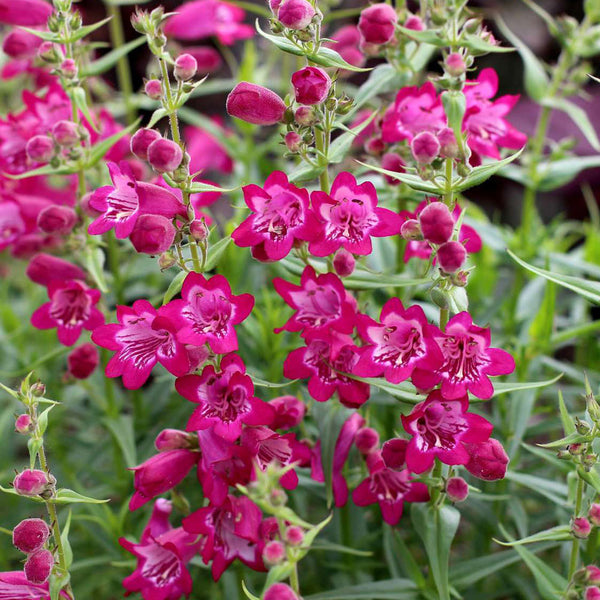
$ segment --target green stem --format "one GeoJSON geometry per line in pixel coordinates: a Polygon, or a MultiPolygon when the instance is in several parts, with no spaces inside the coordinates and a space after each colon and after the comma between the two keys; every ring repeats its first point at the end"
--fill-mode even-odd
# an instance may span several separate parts
{"type": "Polygon", "coordinates": [[[448,207],[451,211],[453,208],[453,190],[452,186],[453,164],[453,160],[449,157],[445,162],[445,185],[444,202],[448,207]]]}
{"type": "Polygon", "coordinates": [[[329,176],[327,164],[327,154],[325,140],[325,134],[320,128],[314,127],[315,146],[318,152],[317,160],[320,167],[324,167],[324,169],[319,176],[320,187],[322,191],[328,193],[329,191],[329,176]]]}
{"type": "MultiPolygon", "coordinates": [[[[579,554],[580,538],[574,537],[572,544],[569,566],[569,570],[567,579],[570,581],[574,575],[577,565],[579,554]]],[[[582,478],[578,476],[578,480],[576,494],[576,500],[574,516],[577,517],[580,515],[581,511],[583,495],[584,483],[582,478]]]]}
{"type": "Polygon", "coordinates": [[[202,266],[196,242],[190,238],[189,245],[193,263],[194,271],[198,272],[202,272],[202,266]]]}
{"type": "Polygon", "coordinates": [[[446,325],[449,319],[449,310],[446,308],[441,308],[440,311],[439,326],[442,331],[444,331],[446,325]]]}

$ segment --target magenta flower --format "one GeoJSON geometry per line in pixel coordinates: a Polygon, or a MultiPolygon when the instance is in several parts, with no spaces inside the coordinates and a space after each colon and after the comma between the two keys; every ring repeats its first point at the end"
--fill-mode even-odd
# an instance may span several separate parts
{"type": "Polygon", "coordinates": [[[173,320],[178,326],[178,338],[180,342],[200,346],[208,343],[214,353],[223,354],[237,350],[238,342],[234,327],[248,317],[254,305],[254,298],[251,294],[233,295],[229,283],[223,275],[215,275],[208,280],[201,274],[192,272],[187,275],[183,283],[181,295],[183,299],[171,301],[161,310],[161,314],[173,320]]]}
{"type": "Polygon", "coordinates": [[[204,563],[208,564],[212,559],[212,573],[214,581],[218,581],[225,569],[237,558],[255,570],[264,570],[259,550],[259,531],[262,515],[260,509],[247,497],[237,497],[230,495],[220,507],[211,505],[200,509],[183,519],[183,526],[186,532],[205,535],[201,552],[204,563]]]}
{"type": "Polygon", "coordinates": [[[23,26],[45,26],[49,17],[52,13],[52,5],[44,0],[20,0],[18,5],[10,0],[0,0],[0,23],[23,26]]]}
{"type": "Polygon", "coordinates": [[[356,438],[356,434],[365,423],[364,418],[358,413],[354,413],[343,424],[335,444],[332,467],[332,488],[335,505],[338,507],[344,506],[347,502],[349,493],[347,482],[343,474],[344,467],[356,438]]]}
{"type": "Polygon", "coordinates": [[[83,329],[93,330],[104,323],[104,316],[95,306],[98,302],[101,295],[99,291],[88,287],[82,282],[78,280],[53,280],[48,283],[48,294],[50,302],[43,304],[32,314],[31,321],[32,325],[39,329],[48,329],[57,328],[57,337],[62,344],[70,346],[76,343],[80,336],[83,329]]]}
{"type": "Polygon", "coordinates": [[[428,323],[422,308],[416,305],[405,310],[399,298],[391,298],[382,308],[380,318],[381,324],[362,314],[357,316],[357,326],[360,337],[368,344],[361,352],[360,359],[353,370],[355,374],[367,377],[378,377],[383,375],[387,381],[396,384],[408,379],[416,368],[428,370],[435,370],[441,366],[443,356],[434,338],[442,333],[438,328],[428,323]]]}
{"type": "Polygon", "coordinates": [[[117,306],[117,315],[118,323],[104,325],[95,329],[91,338],[97,345],[116,352],[106,366],[106,377],[122,377],[124,386],[128,389],[137,389],[145,383],[157,361],[171,373],[177,376],[182,376],[188,373],[192,365],[186,348],[176,337],[177,329],[169,319],[163,316],[146,300],[136,300],[132,307],[117,306]]]}
{"type": "Polygon", "coordinates": [[[129,508],[133,512],[148,502],[153,498],[170,490],[180,483],[188,474],[193,467],[200,459],[200,453],[186,449],[176,449],[158,453],[143,463],[131,469],[135,472],[134,479],[135,492],[130,501],[129,508]]]}
{"type": "Polygon", "coordinates": [[[197,536],[186,532],[180,527],[173,529],[168,521],[172,508],[171,502],[160,498],[155,503],[151,517],[141,536],[140,543],[133,543],[123,538],[118,539],[121,546],[137,558],[137,566],[134,572],[123,580],[123,585],[127,591],[126,595],[136,592],[140,592],[143,598],[154,600],[178,600],[184,595],[189,595],[192,590],[192,580],[186,566],[198,550],[202,542],[197,536]]]}
{"type": "Polygon", "coordinates": [[[51,281],[56,280],[65,280],[76,279],[85,280],[87,274],[81,268],[63,259],[44,253],[38,253],[29,262],[26,271],[27,276],[33,281],[41,285],[48,286],[51,281]]]}
{"type": "Polygon", "coordinates": [[[175,195],[158,185],[137,181],[127,162],[121,162],[119,166],[109,161],[107,165],[114,185],[101,187],[94,192],[89,201],[90,206],[102,214],[88,226],[88,233],[92,235],[98,235],[114,228],[116,237],[120,239],[128,237],[133,230],[139,215],[146,214],[161,215],[168,218],[172,218],[179,214],[186,217],[186,211],[184,206],[175,195]]]}
{"type": "Polygon", "coordinates": [[[377,207],[378,201],[376,191],[372,183],[368,182],[357,184],[356,179],[350,173],[342,172],[334,180],[330,194],[315,190],[311,195],[313,207],[322,224],[322,235],[309,243],[309,251],[316,256],[326,256],[335,252],[340,246],[353,254],[368,255],[372,250],[371,236],[382,237],[399,234],[402,223],[399,215],[387,209],[377,207]]]}
{"type": "Polygon", "coordinates": [[[254,386],[251,379],[245,372],[245,366],[239,355],[229,354],[222,359],[219,372],[211,365],[204,368],[201,375],[190,375],[177,379],[176,386],[178,393],[188,400],[199,405],[190,418],[186,427],[187,431],[203,430],[212,428],[216,434],[229,441],[234,441],[240,436],[243,424],[250,425],[268,425],[274,419],[274,411],[269,405],[254,396],[254,386]]]}
{"type": "MultiPolygon", "coordinates": [[[[353,66],[360,67],[364,66],[366,59],[364,55],[359,48],[361,36],[358,28],[354,25],[345,25],[328,36],[332,41],[324,44],[325,46],[333,49],[340,54],[345,61],[353,66]]],[[[342,75],[352,72],[341,70],[342,75]]]]}
{"type": "Polygon", "coordinates": [[[406,454],[406,462],[409,470],[415,473],[423,473],[431,468],[436,457],[446,465],[462,465],[469,462],[470,456],[462,443],[478,443],[488,441],[493,428],[492,424],[479,415],[468,413],[468,399],[466,395],[455,400],[445,400],[439,390],[434,390],[425,401],[415,406],[410,415],[401,417],[404,428],[411,437],[406,454]]]}
{"type": "Polygon", "coordinates": [[[306,412],[306,405],[300,399],[295,396],[288,395],[275,398],[269,401],[269,405],[275,410],[275,415],[274,420],[271,424],[273,429],[289,429],[298,426],[302,421],[306,412]]]}
{"type": "Polygon", "coordinates": [[[195,0],[179,6],[176,14],[169,18],[164,28],[165,34],[183,40],[197,40],[209,37],[216,36],[223,45],[232,45],[235,41],[252,37],[255,33],[253,28],[242,23],[245,16],[245,11],[237,6],[221,0],[195,0]]]}
{"type": "Polygon", "coordinates": [[[418,389],[428,390],[441,381],[441,393],[444,398],[450,400],[460,398],[469,391],[478,398],[487,399],[493,395],[493,387],[488,376],[506,375],[513,372],[515,367],[514,358],[504,350],[489,347],[491,339],[490,329],[479,327],[473,324],[472,318],[468,312],[461,312],[449,320],[444,333],[434,338],[443,355],[443,364],[434,372],[419,371],[413,374],[413,382],[418,389]]]}
{"type": "Polygon", "coordinates": [[[481,479],[489,481],[501,479],[505,476],[509,458],[500,442],[493,438],[480,443],[465,443],[465,447],[469,455],[469,461],[465,464],[465,468],[474,476],[481,479]]]}
{"type": "MultiPolygon", "coordinates": [[[[24,572],[20,571],[0,572],[0,600],[50,600],[49,584],[47,583],[41,585],[30,583],[27,579],[24,572]]],[[[70,598],[64,591],[60,593],[61,598],[70,598]]]]}
{"type": "Polygon", "coordinates": [[[404,502],[423,502],[429,499],[427,487],[424,483],[412,481],[408,469],[396,464],[388,465],[382,452],[374,452],[369,457],[368,462],[369,476],[355,488],[352,494],[352,499],[357,506],[367,506],[377,502],[380,507],[384,521],[391,525],[397,524],[402,515],[404,502]]]}
{"type": "Polygon", "coordinates": [[[353,379],[345,374],[354,373],[355,366],[358,361],[357,348],[349,335],[341,334],[335,331],[305,334],[306,346],[292,351],[285,360],[283,371],[285,376],[291,379],[309,378],[308,385],[309,395],[319,402],[327,401],[337,391],[341,402],[345,405],[352,408],[360,406],[369,398],[370,389],[368,384],[353,379]]]}
{"type": "Polygon", "coordinates": [[[333,273],[317,275],[311,266],[306,266],[302,274],[299,287],[280,278],[274,278],[273,283],[276,290],[286,303],[297,311],[282,328],[275,329],[276,334],[284,330],[293,332],[302,330],[314,332],[325,331],[332,329],[345,333],[353,332],[356,309],[356,302],[352,296],[347,293],[341,280],[333,273]]]}
{"type": "Polygon", "coordinates": [[[263,188],[256,185],[243,186],[244,200],[253,213],[233,231],[232,238],[237,245],[243,247],[252,247],[252,255],[259,260],[277,261],[287,256],[297,240],[312,240],[318,233],[318,222],[309,207],[309,196],[307,191],[291,185],[283,172],[275,171],[266,180],[263,188]]]}
{"type": "Polygon", "coordinates": [[[253,124],[262,125],[272,125],[280,122],[283,118],[286,110],[286,106],[283,100],[278,94],[267,88],[253,83],[242,81],[236,85],[226,98],[226,109],[228,114],[232,116],[253,124]]]}
{"type": "MultiPolygon", "coordinates": [[[[189,126],[184,129],[184,135],[186,142],[186,149],[191,158],[190,165],[190,172],[195,173],[199,171],[212,170],[226,174],[232,173],[233,169],[233,162],[227,151],[219,140],[206,131],[197,127],[193,127],[189,126]]],[[[212,120],[217,127],[223,131],[224,135],[228,135],[229,132],[223,128],[222,120],[215,117],[212,120]]]]}

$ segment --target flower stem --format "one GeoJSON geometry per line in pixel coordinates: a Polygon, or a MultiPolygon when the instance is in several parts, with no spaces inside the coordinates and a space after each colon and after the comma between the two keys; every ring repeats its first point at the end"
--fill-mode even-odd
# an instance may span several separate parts
{"type": "MultiPolygon", "coordinates": [[[[576,569],[579,555],[580,539],[576,537],[574,537],[572,544],[569,566],[569,570],[567,580],[571,580],[576,569]]],[[[583,495],[584,483],[582,478],[578,476],[578,481],[577,485],[575,510],[574,514],[576,518],[580,515],[581,511],[583,495]]]]}

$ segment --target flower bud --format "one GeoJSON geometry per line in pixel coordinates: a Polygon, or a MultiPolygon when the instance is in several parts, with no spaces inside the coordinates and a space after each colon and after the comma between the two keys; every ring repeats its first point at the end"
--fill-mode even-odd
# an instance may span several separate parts
{"type": "Polygon", "coordinates": [[[72,59],[66,59],[60,64],[60,69],[62,73],[66,78],[70,79],[74,79],[77,75],[78,72],[76,62],[72,59]]]}
{"type": "Polygon", "coordinates": [[[148,161],[155,171],[162,173],[174,171],[180,164],[183,158],[183,152],[180,146],[172,140],[161,138],[151,143],[148,148],[148,161]]]}
{"type": "Polygon", "coordinates": [[[447,273],[453,273],[459,270],[464,265],[467,256],[467,252],[464,246],[460,242],[454,241],[450,241],[441,245],[438,249],[437,256],[438,264],[443,271],[447,273]]]}
{"type": "Polygon", "coordinates": [[[293,74],[291,80],[295,90],[295,96],[297,103],[305,105],[313,105],[321,103],[326,99],[331,87],[332,82],[328,74],[322,69],[318,67],[306,67],[293,74]]]}
{"type": "Polygon", "coordinates": [[[300,526],[291,525],[286,528],[285,535],[285,541],[291,546],[296,547],[301,546],[304,540],[304,531],[300,526]]]}
{"type": "Polygon", "coordinates": [[[357,448],[362,455],[367,455],[378,449],[380,440],[378,432],[372,428],[368,427],[363,427],[357,431],[354,441],[357,448]]]}
{"type": "Polygon", "coordinates": [[[451,274],[450,280],[454,286],[459,287],[466,287],[469,278],[470,272],[469,270],[462,270],[451,274]]]}
{"type": "Polygon", "coordinates": [[[480,443],[470,443],[462,442],[470,457],[469,461],[464,467],[474,476],[484,480],[490,481],[504,478],[509,459],[504,449],[499,441],[491,437],[488,441],[480,443]]]}
{"type": "Polygon", "coordinates": [[[355,259],[353,255],[342,247],[336,253],[333,260],[333,266],[336,273],[341,277],[346,277],[352,274],[354,270],[355,266],[355,259]]]}
{"type": "Polygon", "coordinates": [[[28,582],[39,585],[45,583],[48,579],[54,565],[54,559],[53,554],[48,550],[42,549],[30,555],[25,563],[24,568],[25,575],[28,582]]]}
{"type": "Polygon", "coordinates": [[[408,241],[418,241],[423,240],[423,236],[420,225],[418,220],[414,219],[409,219],[402,224],[401,228],[400,233],[403,238],[408,241]]]}
{"type": "Polygon", "coordinates": [[[299,600],[299,599],[295,592],[287,584],[281,583],[276,583],[270,586],[263,596],[263,600],[299,600]]]}
{"type": "Polygon", "coordinates": [[[468,486],[465,480],[461,477],[452,477],[447,480],[445,490],[448,497],[450,501],[456,503],[464,501],[468,496],[469,491],[468,486]]]}
{"type": "Polygon", "coordinates": [[[36,162],[47,163],[52,159],[55,153],[55,146],[52,139],[45,135],[36,135],[29,139],[25,148],[26,153],[29,159],[36,162]]]}
{"type": "Polygon", "coordinates": [[[584,600],[600,600],[600,588],[597,586],[590,586],[585,589],[584,600]]]}
{"type": "Polygon", "coordinates": [[[294,114],[294,118],[297,124],[304,126],[310,126],[316,123],[316,114],[313,108],[306,106],[301,106],[296,109],[294,114]]]}
{"type": "Polygon", "coordinates": [[[433,133],[426,131],[416,134],[411,143],[411,151],[416,161],[420,164],[430,164],[439,155],[440,149],[440,144],[437,138],[433,133]]]}
{"type": "MultiPolygon", "coordinates": [[[[382,168],[399,173],[405,173],[405,162],[399,154],[392,152],[388,152],[382,156],[381,163],[382,168]]],[[[402,181],[393,177],[384,174],[385,181],[390,185],[399,185],[402,181]]]]}
{"type": "Polygon", "coordinates": [[[269,501],[271,505],[276,507],[279,506],[284,506],[287,502],[288,498],[286,493],[281,489],[274,488],[270,491],[269,496],[269,501]]]}
{"type": "Polygon", "coordinates": [[[21,414],[16,418],[15,423],[15,428],[16,432],[20,433],[25,435],[30,433],[33,429],[33,423],[31,418],[29,414],[21,414]]]}
{"type": "Polygon", "coordinates": [[[425,25],[420,17],[416,15],[410,14],[404,23],[404,27],[411,30],[416,31],[421,31],[425,30],[425,25]]]}
{"type": "Polygon", "coordinates": [[[147,96],[153,100],[160,100],[162,97],[162,85],[161,81],[156,79],[151,79],[153,80],[148,80],[145,84],[144,90],[147,96]]]}
{"type": "Polygon", "coordinates": [[[293,131],[289,131],[285,136],[284,141],[286,146],[289,151],[293,153],[297,153],[300,149],[302,145],[302,137],[298,133],[293,131]]]}
{"type": "Polygon", "coordinates": [[[177,259],[173,253],[169,251],[163,253],[159,256],[158,263],[160,270],[163,271],[172,267],[177,263],[177,259]]]}
{"type": "Polygon", "coordinates": [[[71,121],[61,120],[54,125],[52,129],[52,135],[57,143],[61,146],[69,148],[79,142],[80,137],[77,124],[71,121]]]}
{"type": "Polygon", "coordinates": [[[208,236],[208,230],[204,219],[196,219],[191,222],[189,227],[191,236],[198,242],[203,242],[208,236]]]}
{"type": "MultiPolygon", "coordinates": [[[[33,396],[40,398],[44,396],[46,392],[46,388],[45,384],[40,381],[37,381],[30,386],[30,391],[33,396]]],[[[23,391],[23,386],[24,382],[22,382],[21,390],[23,391]]]]}
{"type": "Polygon", "coordinates": [[[192,435],[184,431],[173,429],[165,429],[159,433],[155,440],[155,447],[160,452],[179,449],[188,449],[192,447],[191,439],[192,435]]]}
{"type": "Polygon", "coordinates": [[[20,495],[27,496],[37,496],[43,493],[48,488],[49,482],[46,474],[44,471],[31,469],[27,469],[16,475],[13,483],[14,490],[20,495]]]}
{"type": "Polygon", "coordinates": [[[588,518],[593,525],[600,528],[600,503],[592,503],[589,509],[588,514],[588,518]]]}
{"type": "Polygon", "coordinates": [[[5,36],[2,46],[2,49],[7,56],[19,60],[26,59],[34,56],[38,48],[41,44],[40,38],[33,34],[21,29],[14,29],[5,36]]]}
{"type": "Polygon", "coordinates": [[[286,108],[285,104],[281,98],[274,92],[261,86],[247,82],[240,82],[229,94],[226,101],[226,109],[229,115],[253,124],[264,125],[271,125],[279,122],[283,119],[286,108]]]}
{"type": "Polygon", "coordinates": [[[419,214],[418,218],[423,237],[430,243],[441,244],[448,241],[452,235],[454,227],[454,220],[447,206],[443,202],[435,201],[426,206],[419,214]]]}
{"type": "Polygon", "coordinates": [[[365,142],[364,149],[368,154],[375,156],[380,156],[385,150],[385,144],[380,136],[376,136],[371,138],[365,142]]]}
{"type": "Polygon", "coordinates": [[[589,520],[585,517],[577,517],[572,520],[571,525],[571,533],[577,538],[581,539],[585,539],[590,536],[591,530],[591,525],[589,520]]]}
{"type": "Polygon", "coordinates": [[[358,27],[362,37],[362,40],[368,44],[385,44],[393,39],[395,31],[395,26],[397,22],[397,13],[391,5],[383,3],[379,3],[370,6],[361,12],[358,27]]]}
{"type": "Polygon", "coordinates": [[[49,234],[68,235],[72,230],[78,220],[77,213],[69,206],[51,205],[43,209],[39,214],[37,220],[38,227],[44,232],[49,234]]]}
{"type": "Polygon", "coordinates": [[[286,555],[286,551],[285,547],[281,542],[277,541],[269,541],[265,546],[262,553],[262,557],[265,564],[269,566],[273,566],[279,564],[284,560],[286,555]]]}
{"type": "Polygon", "coordinates": [[[280,23],[289,29],[298,30],[302,30],[308,27],[316,13],[314,7],[306,0],[284,0],[279,7],[277,16],[280,23]]]}
{"type": "Polygon", "coordinates": [[[95,345],[90,343],[85,343],[70,352],[67,358],[68,374],[77,379],[85,379],[90,376],[99,364],[99,354],[95,345]]]}
{"type": "Polygon", "coordinates": [[[591,584],[600,584],[600,568],[594,565],[589,565],[585,567],[586,573],[586,581],[591,584]]]}
{"type": "Polygon", "coordinates": [[[585,450],[584,446],[580,443],[575,443],[577,444],[571,444],[567,446],[567,449],[570,454],[574,456],[578,456],[583,454],[585,450]]]}
{"type": "Polygon", "coordinates": [[[463,58],[461,54],[455,52],[448,55],[445,61],[445,68],[448,74],[454,77],[458,77],[464,74],[467,68],[463,58]]]}
{"type": "Polygon", "coordinates": [[[52,63],[56,62],[59,58],[59,53],[56,46],[52,42],[48,41],[43,41],[40,45],[37,52],[39,58],[46,62],[52,63]]]}
{"type": "Polygon", "coordinates": [[[174,73],[175,78],[179,81],[186,81],[194,77],[197,71],[198,67],[196,59],[190,54],[185,53],[178,56],[175,62],[174,73]]]}
{"type": "Polygon", "coordinates": [[[137,252],[152,255],[160,254],[168,250],[173,243],[176,231],[170,219],[161,215],[147,214],[143,214],[138,218],[130,235],[130,240],[137,252]]]}
{"type": "Polygon", "coordinates": [[[34,282],[46,287],[51,281],[56,280],[78,279],[85,280],[87,274],[81,268],[60,258],[44,253],[38,253],[30,261],[26,271],[27,276],[34,282]]]}
{"type": "Polygon", "coordinates": [[[148,148],[153,142],[162,138],[161,134],[156,130],[147,128],[143,128],[136,131],[132,137],[130,143],[131,152],[138,158],[142,160],[148,160],[148,148]]]}
{"type": "Polygon", "coordinates": [[[449,128],[443,128],[437,135],[438,142],[440,143],[440,147],[439,156],[443,158],[457,158],[459,149],[453,130],[449,128]]]}
{"type": "Polygon", "coordinates": [[[50,533],[49,528],[44,520],[37,518],[30,518],[22,521],[13,529],[13,545],[23,553],[30,554],[42,548],[49,537],[50,533]]]}
{"type": "Polygon", "coordinates": [[[298,426],[303,420],[306,410],[305,404],[295,396],[290,395],[275,398],[268,403],[275,411],[275,415],[274,420],[270,426],[274,429],[289,429],[298,426]]]}

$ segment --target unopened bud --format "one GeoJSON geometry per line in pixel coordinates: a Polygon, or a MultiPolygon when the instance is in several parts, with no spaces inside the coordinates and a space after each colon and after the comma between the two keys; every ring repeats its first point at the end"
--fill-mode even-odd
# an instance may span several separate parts
{"type": "Polygon", "coordinates": [[[306,106],[300,106],[295,110],[294,116],[296,123],[303,126],[310,126],[316,123],[317,119],[315,111],[312,107],[306,106]]]}
{"type": "Polygon", "coordinates": [[[52,135],[57,143],[61,146],[66,147],[70,147],[76,144],[80,138],[77,124],[72,121],[60,120],[52,127],[52,135]]]}
{"type": "Polygon", "coordinates": [[[453,273],[460,269],[464,264],[466,260],[467,254],[465,247],[460,242],[454,241],[448,241],[440,246],[436,255],[440,268],[447,273],[453,273]]]}
{"type": "Polygon", "coordinates": [[[337,274],[341,277],[346,277],[352,274],[354,270],[356,261],[353,255],[349,252],[343,248],[340,248],[334,257],[333,262],[333,267],[337,274]]]}
{"type": "Polygon", "coordinates": [[[27,469],[16,475],[16,476],[13,482],[13,486],[17,494],[25,496],[38,496],[47,490],[49,483],[46,473],[44,471],[31,469],[27,469]]]}
{"type": "Polygon", "coordinates": [[[262,557],[266,565],[270,566],[274,566],[281,563],[285,559],[286,553],[285,546],[281,542],[277,541],[269,541],[265,546],[263,550],[262,557]]]}
{"type": "Polygon", "coordinates": [[[301,527],[292,525],[286,528],[285,535],[285,539],[287,543],[291,546],[296,547],[301,546],[304,540],[304,531],[301,527]]]}
{"type": "Polygon", "coordinates": [[[72,59],[66,59],[60,64],[60,69],[63,75],[68,78],[72,79],[76,77],[78,72],[76,62],[72,59]]]}
{"type": "Polygon", "coordinates": [[[269,496],[271,505],[274,506],[284,506],[287,502],[287,496],[283,490],[279,489],[272,489],[269,496]]]}
{"type": "Polygon", "coordinates": [[[463,58],[461,54],[457,53],[452,53],[446,58],[445,65],[446,70],[452,77],[458,77],[464,74],[466,70],[466,65],[463,58]]]}
{"type": "Polygon", "coordinates": [[[160,100],[162,97],[162,85],[161,81],[156,79],[151,79],[153,80],[148,80],[145,84],[144,91],[148,97],[154,100],[160,100]]]}
{"type": "Polygon", "coordinates": [[[190,224],[190,234],[197,242],[201,242],[205,241],[208,235],[208,230],[205,223],[204,219],[194,219],[190,224]]]}
{"type": "Polygon", "coordinates": [[[55,145],[52,139],[45,135],[36,135],[29,139],[26,145],[25,150],[28,158],[34,162],[47,163],[52,159],[55,153],[55,145]]]}
{"type": "Polygon", "coordinates": [[[357,431],[354,442],[360,453],[364,455],[368,455],[378,449],[380,440],[378,432],[370,427],[363,427],[357,431]]]}
{"type": "Polygon", "coordinates": [[[416,134],[411,143],[411,151],[416,161],[420,164],[431,164],[439,154],[440,150],[440,144],[437,138],[433,133],[426,131],[416,134]]]}
{"type": "Polygon", "coordinates": [[[31,418],[29,414],[21,414],[16,418],[15,423],[15,429],[17,432],[25,435],[30,433],[33,429],[33,423],[31,418]]]}
{"type": "Polygon", "coordinates": [[[172,267],[177,263],[177,259],[171,251],[163,252],[159,257],[158,262],[160,270],[165,270],[172,267]]]}
{"type": "Polygon", "coordinates": [[[590,535],[591,531],[591,525],[589,521],[586,517],[577,517],[572,520],[571,525],[571,533],[577,538],[582,539],[586,539],[590,535]]]}
{"type": "Polygon", "coordinates": [[[44,520],[37,518],[30,518],[22,521],[13,529],[13,545],[23,553],[30,554],[42,548],[45,543],[48,539],[50,534],[49,528],[44,520]]]}
{"type": "Polygon", "coordinates": [[[406,240],[411,241],[415,241],[424,240],[423,236],[419,222],[415,219],[409,219],[402,224],[400,233],[402,237],[406,240]]]}
{"type": "Polygon", "coordinates": [[[39,381],[31,385],[30,390],[31,394],[35,397],[42,397],[45,395],[46,391],[46,387],[43,383],[39,381]]]}
{"type": "Polygon", "coordinates": [[[159,433],[155,440],[155,447],[160,452],[179,449],[189,449],[193,444],[193,439],[192,435],[184,431],[173,429],[165,429],[159,433]]]}
{"type": "Polygon", "coordinates": [[[469,491],[468,486],[465,480],[461,477],[453,477],[448,479],[446,483],[446,487],[445,491],[450,501],[456,503],[464,501],[468,496],[469,491]]]}
{"type": "Polygon", "coordinates": [[[300,149],[303,141],[301,136],[297,132],[289,131],[285,136],[284,141],[286,146],[289,151],[293,153],[297,153],[300,149]]]}
{"type": "Polygon", "coordinates": [[[29,556],[24,566],[24,571],[27,581],[33,584],[40,585],[45,583],[50,576],[54,563],[54,555],[48,550],[42,549],[29,556]]]}
{"type": "Polygon", "coordinates": [[[195,58],[191,54],[186,53],[179,55],[175,62],[174,73],[175,78],[179,81],[186,81],[192,78],[196,74],[198,66],[195,58]]]}

